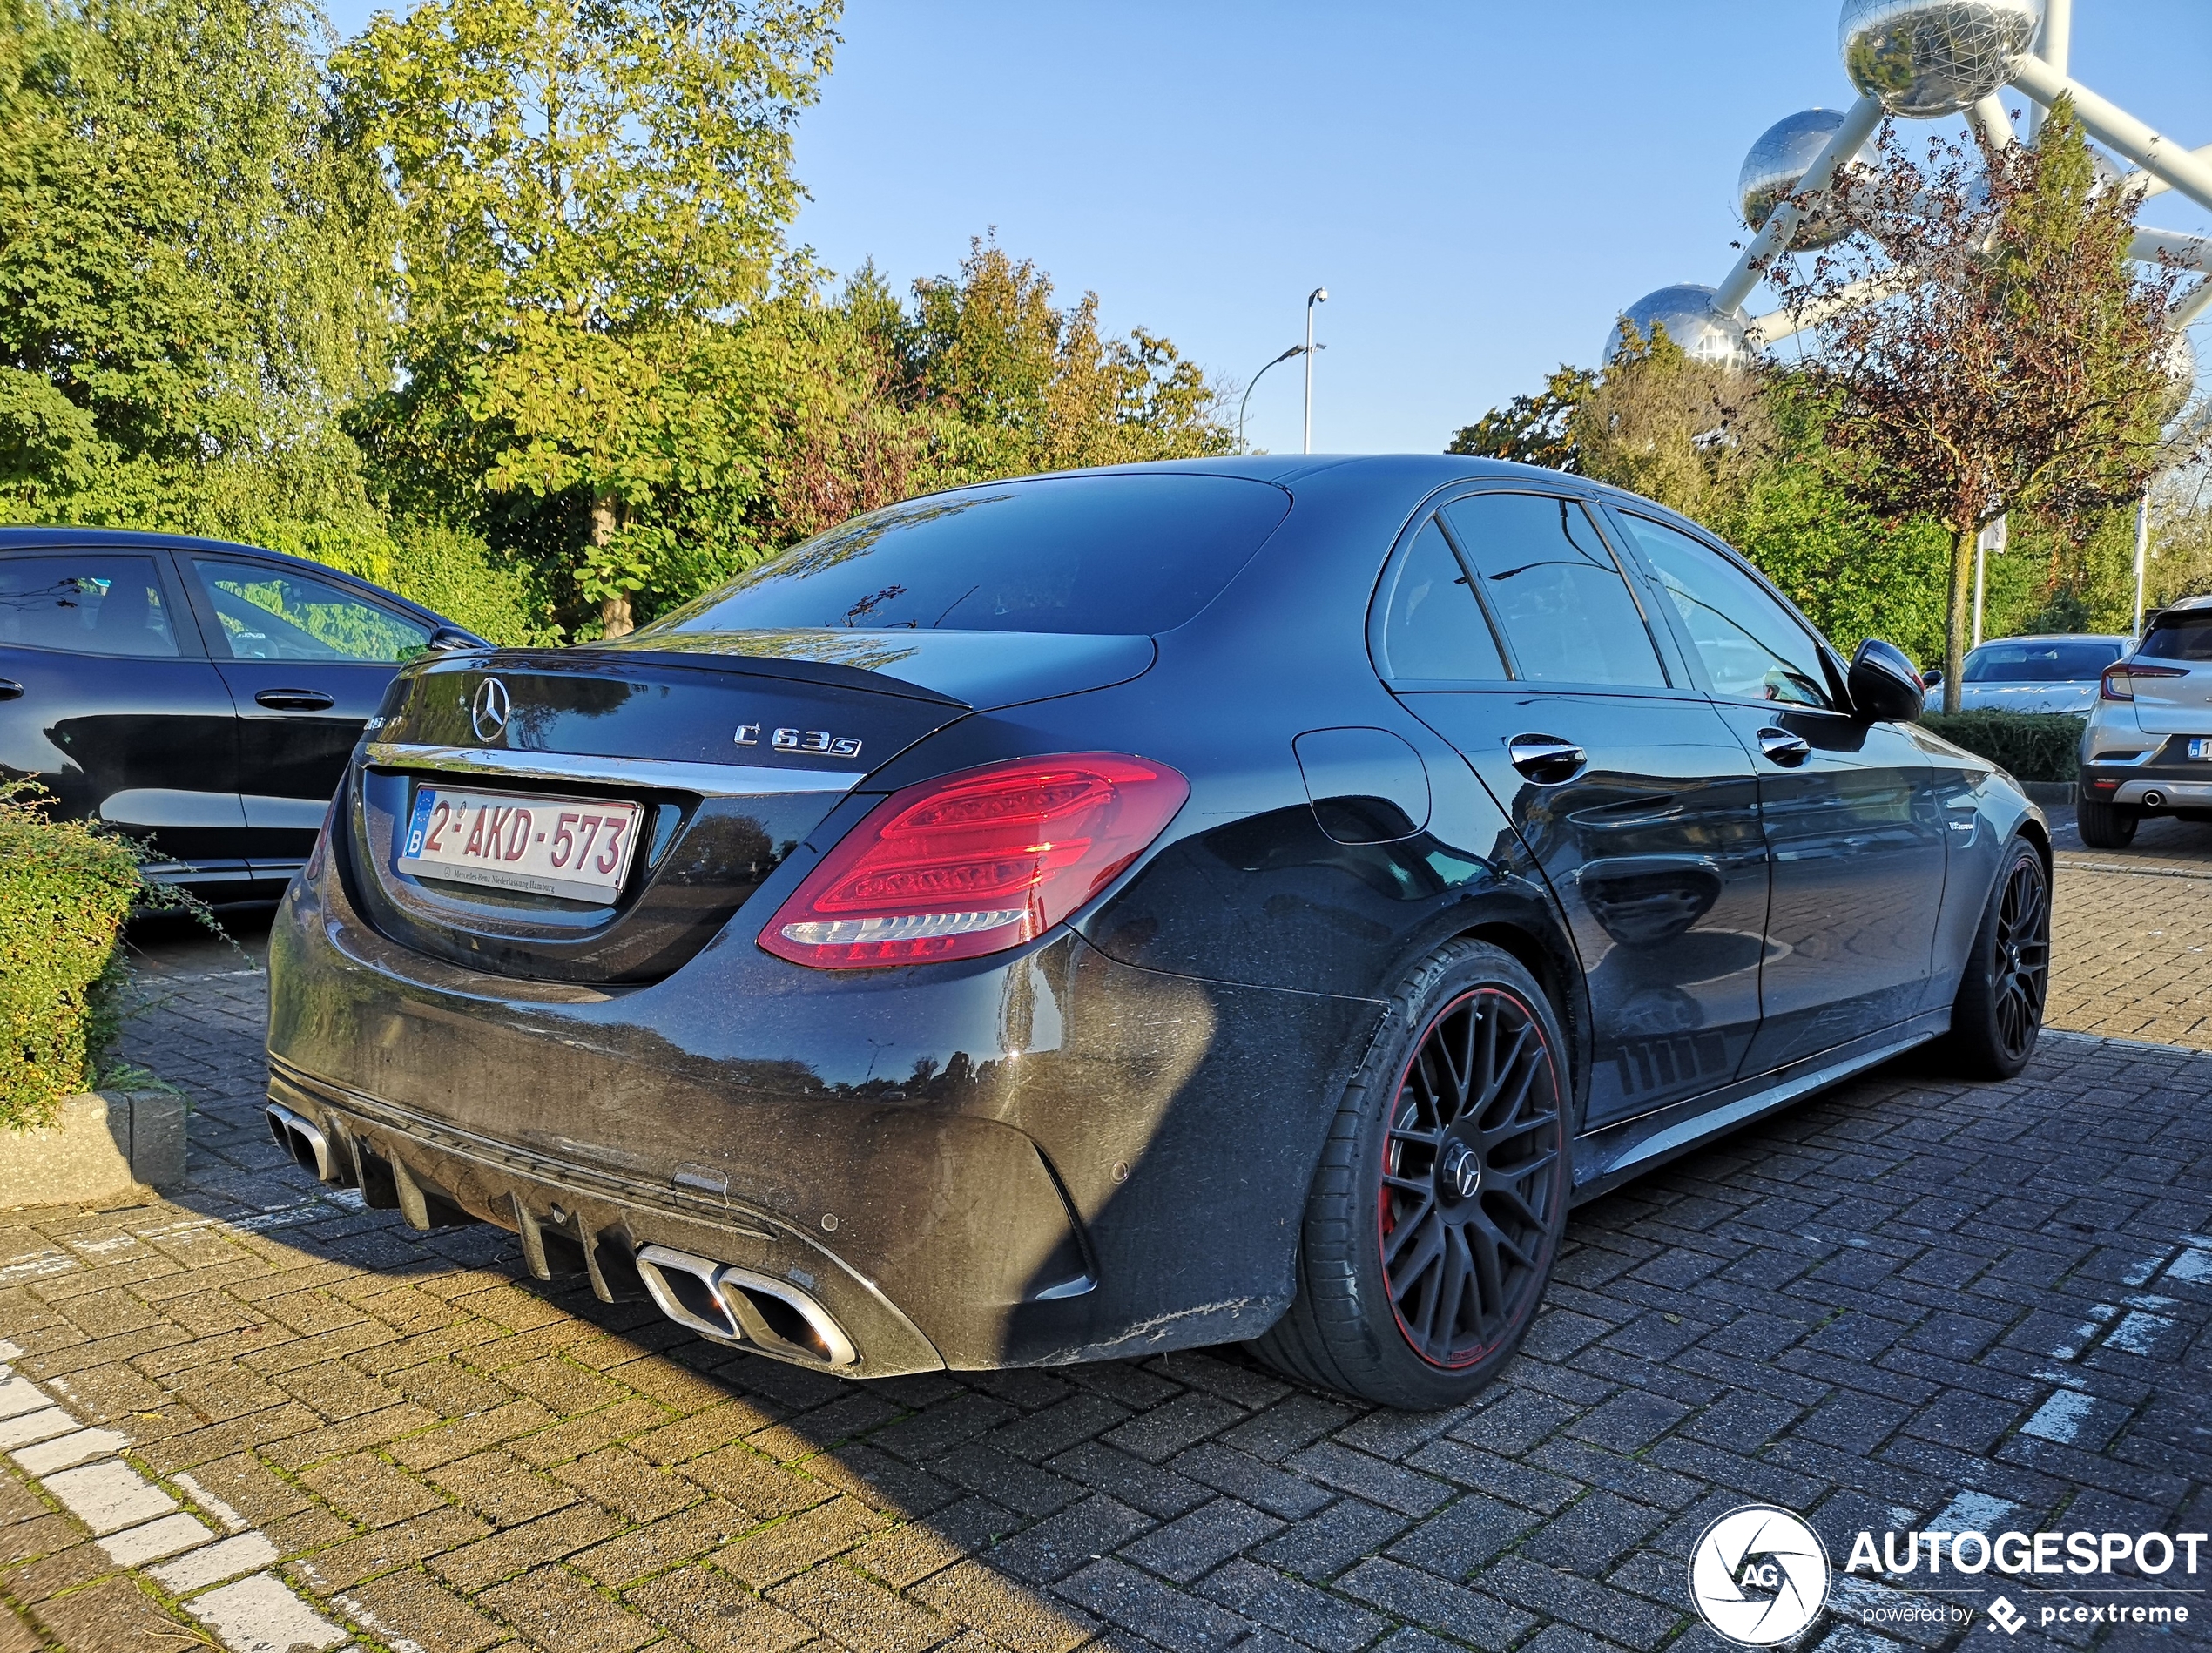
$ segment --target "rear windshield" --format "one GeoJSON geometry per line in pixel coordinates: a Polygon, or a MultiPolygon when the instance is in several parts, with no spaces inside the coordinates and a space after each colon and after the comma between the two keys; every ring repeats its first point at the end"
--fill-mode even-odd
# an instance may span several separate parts
{"type": "Polygon", "coordinates": [[[2045,682],[2091,682],[2121,657],[2118,644],[2082,640],[2039,641],[1991,644],[1973,651],[1966,660],[1963,677],[1966,683],[2045,682]]]}
{"type": "Polygon", "coordinates": [[[1178,475],[1122,475],[1022,480],[917,500],[865,515],[801,544],[649,627],[643,633],[785,628],[934,629],[1099,634],[1157,633],[1182,624],[1219,592],[1287,514],[1291,496],[1271,484],[1231,477],[1178,475]]]}
{"type": "Polygon", "coordinates": [[[2212,662],[2212,611],[2195,611],[2161,617],[2154,625],[2137,651],[2137,658],[2212,662]]]}

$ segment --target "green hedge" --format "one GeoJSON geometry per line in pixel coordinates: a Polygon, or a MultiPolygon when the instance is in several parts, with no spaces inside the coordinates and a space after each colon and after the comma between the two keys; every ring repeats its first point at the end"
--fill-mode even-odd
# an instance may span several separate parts
{"type": "Polygon", "coordinates": [[[1920,720],[1931,732],[2000,766],[2020,781],[2072,782],[2078,777],[2080,743],[2087,720],[2080,716],[2016,712],[1994,710],[1969,710],[1954,713],[1925,712],[1920,720]]]}
{"type": "Polygon", "coordinates": [[[0,787],[0,1125],[19,1130],[49,1123],[60,1099],[91,1088],[118,1029],[125,968],[119,942],[123,926],[142,890],[139,847],[80,821],[50,821],[36,806],[30,787],[0,787]]]}

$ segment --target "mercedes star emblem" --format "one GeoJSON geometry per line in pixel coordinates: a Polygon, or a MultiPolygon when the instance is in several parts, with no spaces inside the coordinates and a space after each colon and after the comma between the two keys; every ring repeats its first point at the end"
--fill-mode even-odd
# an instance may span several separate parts
{"type": "Polygon", "coordinates": [[[502,732],[509,720],[510,703],[509,692],[502,682],[496,678],[486,678],[477,689],[472,703],[472,724],[478,739],[488,741],[502,732]]]}

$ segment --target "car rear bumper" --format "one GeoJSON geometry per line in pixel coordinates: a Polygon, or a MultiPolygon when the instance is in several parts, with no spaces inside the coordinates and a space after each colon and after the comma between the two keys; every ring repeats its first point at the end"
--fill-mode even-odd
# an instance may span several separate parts
{"type": "Polygon", "coordinates": [[[2212,807],[2212,762],[2176,760],[2174,749],[2182,739],[2178,737],[2134,759],[2114,762],[2087,759],[2080,766],[2080,796],[2087,800],[2141,807],[2212,807]]]}
{"type": "Polygon", "coordinates": [[[1374,1002],[1211,983],[1121,964],[1069,931],[993,960],[883,972],[807,971],[761,953],[741,921],[664,981],[629,989],[526,982],[470,970],[403,948],[367,927],[330,873],[294,884],[271,934],[271,1096],[333,1144],[334,1176],[421,1224],[482,1218],[518,1232],[531,1272],[583,1273],[604,1297],[644,1295],[636,1258],[656,1245],[804,1296],[850,1340],[853,1360],[813,1361],[853,1376],[1107,1358],[1256,1336],[1287,1306],[1302,1201],[1338,1096],[1382,1009],[1374,1002]]]}

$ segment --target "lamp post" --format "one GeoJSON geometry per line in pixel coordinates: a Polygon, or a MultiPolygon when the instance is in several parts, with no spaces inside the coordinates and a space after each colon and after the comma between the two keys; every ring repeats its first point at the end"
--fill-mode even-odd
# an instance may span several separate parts
{"type": "Polygon", "coordinates": [[[1306,353],[1305,347],[1295,346],[1288,348],[1263,366],[1248,383],[1240,402],[1238,426],[1238,440],[1240,449],[1244,444],[1244,437],[1245,414],[1251,395],[1259,381],[1272,367],[1306,353]]]}
{"type": "Polygon", "coordinates": [[[1304,429],[1302,452],[1309,455],[1312,450],[1312,381],[1314,306],[1327,300],[1329,295],[1325,287],[1317,287],[1309,295],[1306,304],[1306,340],[1304,350],[1305,360],[1304,429]]]}

